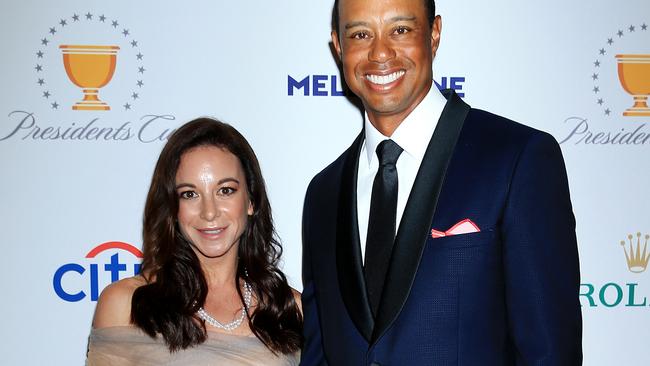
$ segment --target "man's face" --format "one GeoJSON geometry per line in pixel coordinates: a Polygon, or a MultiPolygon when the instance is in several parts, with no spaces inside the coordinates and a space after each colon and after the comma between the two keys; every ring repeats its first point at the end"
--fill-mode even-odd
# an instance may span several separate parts
{"type": "Polygon", "coordinates": [[[441,18],[437,16],[432,27],[428,22],[424,0],[339,0],[339,20],[338,31],[332,31],[332,42],[342,62],[345,79],[351,90],[360,97],[373,124],[379,118],[389,117],[398,124],[415,108],[426,95],[432,83],[432,62],[439,43],[441,24],[441,18]]]}

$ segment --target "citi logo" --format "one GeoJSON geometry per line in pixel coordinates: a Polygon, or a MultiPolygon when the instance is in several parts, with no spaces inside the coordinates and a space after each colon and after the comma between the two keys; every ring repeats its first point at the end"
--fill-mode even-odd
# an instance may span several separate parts
{"type": "Polygon", "coordinates": [[[101,288],[122,278],[139,274],[143,255],[139,249],[127,243],[114,241],[100,244],[86,253],[84,264],[74,263],[64,264],[55,271],[52,281],[54,291],[60,299],[70,302],[77,302],[86,298],[89,292],[91,301],[97,301],[101,288]]]}
{"type": "MultiPolygon", "coordinates": [[[[309,75],[302,77],[294,77],[291,75],[287,75],[287,96],[294,96],[300,95],[305,96],[344,96],[345,94],[342,84],[338,75],[309,75]]],[[[439,90],[448,89],[453,89],[462,99],[465,95],[463,88],[466,77],[450,77],[445,76],[433,81],[439,90]]]]}

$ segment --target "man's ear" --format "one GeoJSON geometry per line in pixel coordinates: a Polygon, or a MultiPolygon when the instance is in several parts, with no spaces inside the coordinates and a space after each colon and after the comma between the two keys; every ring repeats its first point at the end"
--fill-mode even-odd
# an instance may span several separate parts
{"type": "Polygon", "coordinates": [[[342,53],[338,35],[337,31],[333,30],[332,29],[331,35],[332,43],[334,47],[339,61],[341,62],[342,60],[342,53]]]}
{"type": "Polygon", "coordinates": [[[435,18],[433,23],[431,27],[431,42],[432,58],[435,58],[436,53],[440,43],[441,34],[442,26],[442,20],[440,15],[437,15],[435,18]]]}

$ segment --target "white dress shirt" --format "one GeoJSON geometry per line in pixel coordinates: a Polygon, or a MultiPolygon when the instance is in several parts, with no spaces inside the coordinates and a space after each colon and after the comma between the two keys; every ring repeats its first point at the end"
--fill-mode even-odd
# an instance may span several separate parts
{"type": "Polygon", "coordinates": [[[419,105],[407,116],[390,137],[384,136],[371,123],[366,112],[364,121],[365,137],[360,153],[359,160],[357,186],[357,213],[362,257],[365,262],[365,253],[372,189],[375,176],[378,170],[378,159],[375,151],[380,142],[390,138],[404,150],[400,156],[396,164],[398,175],[398,193],[396,219],[396,228],[398,228],[413,184],[429,143],[446,102],[446,100],[434,84],[419,105]]]}

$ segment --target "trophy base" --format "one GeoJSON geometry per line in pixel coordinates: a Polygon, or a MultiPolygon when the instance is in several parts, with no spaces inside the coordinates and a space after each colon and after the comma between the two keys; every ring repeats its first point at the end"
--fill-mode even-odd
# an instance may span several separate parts
{"type": "Polygon", "coordinates": [[[105,103],[101,102],[89,103],[79,102],[72,106],[73,111],[74,110],[93,110],[91,111],[104,110],[102,111],[110,110],[110,106],[109,106],[105,103]]]}
{"type": "Polygon", "coordinates": [[[642,116],[646,117],[650,116],[650,108],[630,108],[623,112],[623,116],[642,116]]]}

